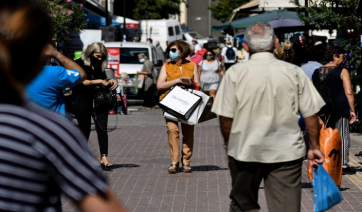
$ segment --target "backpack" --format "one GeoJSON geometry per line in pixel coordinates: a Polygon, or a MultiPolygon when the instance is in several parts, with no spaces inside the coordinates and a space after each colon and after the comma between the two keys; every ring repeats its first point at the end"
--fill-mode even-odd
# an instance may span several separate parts
{"type": "Polygon", "coordinates": [[[227,47],[226,54],[225,55],[228,60],[235,60],[235,53],[233,47],[227,47]]]}
{"type": "MultiPolygon", "coordinates": [[[[320,111],[318,112],[319,116],[325,116],[332,115],[336,110],[336,105],[333,99],[333,96],[331,91],[328,85],[328,83],[331,78],[336,71],[337,71],[342,67],[339,67],[335,68],[328,73],[328,75],[323,81],[317,80],[317,82],[315,82],[313,81],[316,88],[323,99],[325,101],[326,105],[322,107],[320,111]]],[[[320,80],[320,73],[318,70],[318,77],[320,80]]]]}

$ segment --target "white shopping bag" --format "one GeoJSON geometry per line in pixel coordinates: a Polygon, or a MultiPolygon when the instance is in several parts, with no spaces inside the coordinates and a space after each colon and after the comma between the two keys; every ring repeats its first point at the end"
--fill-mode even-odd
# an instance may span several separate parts
{"type": "Polygon", "coordinates": [[[203,112],[205,107],[209,101],[209,96],[200,91],[193,90],[193,93],[198,95],[202,97],[202,101],[200,103],[190,116],[188,119],[186,119],[178,118],[167,112],[164,112],[164,117],[167,119],[171,120],[176,121],[190,125],[194,125],[198,123],[200,121],[198,121],[201,116],[203,112]]]}
{"type": "Polygon", "coordinates": [[[192,91],[185,90],[178,86],[174,86],[170,91],[159,103],[160,107],[166,112],[178,118],[180,118],[186,120],[189,118],[192,113],[197,107],[202,100],[202,97],[196,94],[195,95],[195,90],[190,90],[192,91]]]}

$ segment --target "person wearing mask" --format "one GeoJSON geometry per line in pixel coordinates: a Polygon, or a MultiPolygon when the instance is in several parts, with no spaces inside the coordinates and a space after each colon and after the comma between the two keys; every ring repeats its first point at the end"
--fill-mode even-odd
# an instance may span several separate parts
{"type": "Polygon", "coordinates": [[[220,62],[216,60],[215,59],[215,52],[211,50],[208,50],[204,55],[204,60],[200,61],[198,65],[198,71],[200,76],[201,88],[205,93],[206,94],[214,98],[215,100],[216,93],[219,85],[220,79],[220,75],[223,76],[224,72],[220,62]]]}
{"type": "Polygon", "coordinates": [[[200,50],[203,48],[199,45],[201,44],[198,44],[198,42],[196,38],[192,38],[192,44],[194,47],[194,52],[196,52],[196,53],[200,50]]]}
{"type": "Polygon", "coordinates": [[[96,212],[125,212],[123,206],[118,202],[117,198],[110,190],[105,178],[84,137],[71,121],[62,116],[35,104],[27,101],[24,94],[27,84],[37,76],[44,66],[44,56],[48,54],[47,43],[51,42],[51,19],[43,7],[31,0],[1,0],[0,5],[0,53],[0,91],[1,95],[0,106],[0,155],[2,155],[0,162],[0,180],[1,188],[0,197],[1,201],[0,211],[22,212],[27,211],[50,211],[59,212],[59,198],[62,193],[69,197],[77,206],[79,211],[96,212]],[[23,58],[23,62],[19,62],[18,58],[23,58]]]}
{"type": "Polygon", "coordinates": [[[153,100],[155,88],[156,80],[154,76],[153,75],[154,65],[147,57],[144,53],[138,54],[138,56],[140,63],[144,63],[142,69],[136,74],[143,76],[143,85],[141,91],[141,95],[143,96],[144,104],[143,102],[144,108],[145,109],[150,109],[154,107],[155,106],[155,102],[153,100]]]}
{"type": "Polygon", "coordinates": [[[303,159],[305,154],[305,145],[298,125],[299,115],[296,111],[300,111],[304,117],[309,136],[310,148],[308,152],[309,163],[315,168],[324,161],[324,156],[320,149],[319,142],[319,135],[320,127],[317,114],[320,109],[325,103],[302,69],[292,64],[276,59],[272,53],[274,48],[278,45],[278,41],[270,24],[263,22],[259,22],[247,27],[244,33],[245,39],[243,46],[251,55],[250,60],[230,67],[223,77],[211,111],[220,116],[220,127],[224,141],[228,163],[232,181],[232,186],[230,194],[230,212],[243,211],[259,211],[258,194],[261,181],[263,181],[268,210],[274,212],[285,211],[292,212],[300,211],[301,206],[302,170],[303,159]]]}
{"type": "Polygon", "coordinates": [[[71,88],[82,82],[86,79],[86,74],[82,68],[77,64],[56,50],[52,45],[48,44],[46,47],[47,49],[45,53],[47,57],[53,57],[61,63],[64,67],[60,66],[45,66],[38,76],[27,86],[26,90],[29,100],[38,104],[54,112],[66,115],[65,107],[64,90],[67,88],[71,88]]]}
{"type": "Polygon", "coordinates": [[[357,172],[348,166],[349,158],[350,138],[349,129],[349,125],[354,123],[356,120],[354,94],[348,70],[342,67],[343,57],[345,50],[338,46],[331,46],[326,48],[324,59],[327,63],[323,66],[315,70],[311,80],[317,89],[328,77],[327,87],[331,90],[333,106],[328,104],[319,111],[320,120],[327,126],[325,127],[337,128],[341,136],[342,144],[342,166],[343,174],[354,174],[357,172]]]}
{"type": "Polygon", "coordinates": [[[95,98],[96,89],[100,87],[105,87],[112,90],[116,89],[118,85],[118,81],[114,79],[108,79],[105,72],[107,64],[108,53],[106,48],[102,43],[94,42],[88,46],[80,58],[75,61],[79,66],[83,68],[87,75],[87,79],[73,89],[72,97],[73,101],[73,111],[78,123],[79,128],[88,141],[91,129],[91,118],[93,118],[97,134],[100,151],[100,163],[105,168],[111,168],[112,166],[108,158],[108,135],[107,131],[108,115],[108,108],[101,104],[92,106],[95,98]]]}
{"type": "Polygon", "coordinates": [[[153,44],[153,40],[151,38],[147,38],[147,39],[146,43],[151,44],[153,44]]]}
{"type": "Polygon", "coordinates": [[[238,53],[236,48],[232,46],[231,41],[227,41],[226,45],[227,46],[223,48],[221,53],[222,59],[222,64],[225,68],[225,70],[226,72],[229,68],[230,67],[235,64],[237,57],[238,53]]]}
{"type": "MultiPolygon", "coordinates": [[[[160,75],[157,84],[157,88],[160,92],[160,101],[170,90],[172,86],[179,85],[189,87],[193,85],[193,80],[200,87],[199,77],[196,64],[194,62],[186,60],[190,53],[189,45],[183,41],[177,40],[170,43],[166,49],[167,57],[171,59],[171,61],[166,63],[162,66],[160,75]]],[[[179,122],[166,119],[167,130],[169,147],[171,155],[171,164],[168,168],[168,173],[177,173],[179,168],[180,153],[179,140],[179,122]]],[[[191,172],[192,170],[190,163],[193,150],[194,136],[194,125],[188,125],[181,122],[182,140],[182,156],[183,172],[191,172]]]]}

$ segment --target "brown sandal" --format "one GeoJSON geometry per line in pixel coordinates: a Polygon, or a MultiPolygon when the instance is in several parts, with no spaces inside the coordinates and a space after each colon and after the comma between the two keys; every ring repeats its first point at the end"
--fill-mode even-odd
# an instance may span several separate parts
{"type": "Polygon", "coordinates": [[[179,168],[179,163],[177,162],[178,163],[173,163],[168,167],[168,171],[170,174],[173,173],[177,173],[179,168]]]}
{"type": "Polygon", "coordinates": [[[183,167],[183,171],[184,173],[188,173],[192,172],[192,168],[191,168],[190,164],[184,164],[183,167]]]}

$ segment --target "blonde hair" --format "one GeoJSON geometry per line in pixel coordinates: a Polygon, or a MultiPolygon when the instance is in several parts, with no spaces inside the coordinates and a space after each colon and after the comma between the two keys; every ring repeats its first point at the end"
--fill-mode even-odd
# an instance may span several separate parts
{"type": "Polygon", "coordinates": [[[283,43],[278,45],[274,50],[274,56],[278,59],[288,62],[292,63],[294,58],[294,52],[292,48],[292,43],[290,41],[286,41],[283,43]]]}
{"type": "Polygon", "coordinates": [[[89,66],[91,65],[90,57],[94,54],[92,53],[102,53],[104,56],[104,60],[101,67],[102,67],[102,71],[104,71],[107,65],[108,61],[108,53],[107,49],[102,43],[98,42],[93,42],[95,43],[90,44],[84,52],[81,57],[84,62],[84,65],[89,66]]]}

